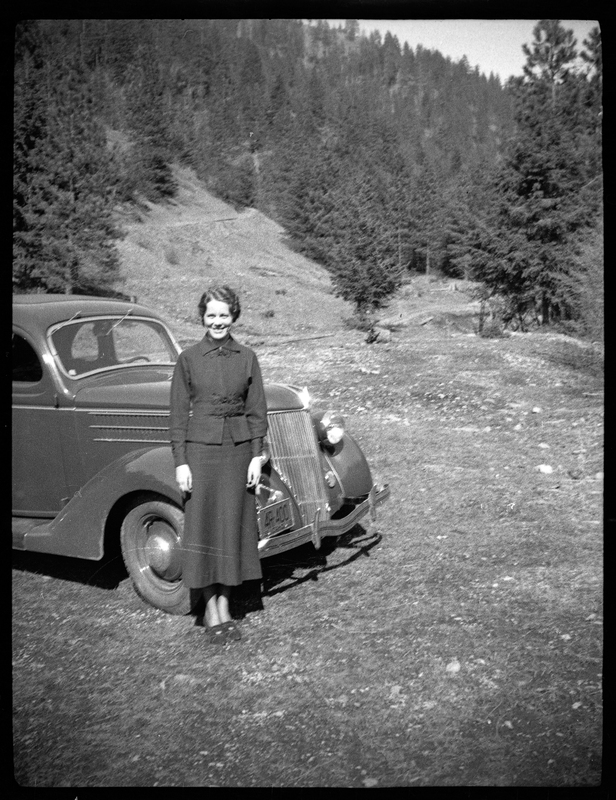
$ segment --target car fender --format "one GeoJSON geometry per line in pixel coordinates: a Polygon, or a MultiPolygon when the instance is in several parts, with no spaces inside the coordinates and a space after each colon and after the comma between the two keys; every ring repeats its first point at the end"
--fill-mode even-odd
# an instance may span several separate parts
{"type": "Polygon", "coordinates": [[[43,551],[86,559],[98,560],[103,557],[105,526],[112,508],[124,497],[137,492],[152,492],[165,497],[182,508],[182,498],[175,480],[175,469],[171,448],[162,446],[154,448],[144,448],[127,454],[109,464],[79,489],[53,521],[46,528],[46,532],[37,534],[36,527],[25,536],[25,549],[43,551]],[[53,541],[52,549],[35,540],[40,537],[53,541]]]}
{"type": "Polygon", "coordinates": [[[330,448],[324,449],[324,455],[329,467],[334,473],[340,486],[344,498],[357,498],[366,496],[371,490],[373,483],[369,466],[361,448],[352,436],[347,432],[339,443],[330,448]]]}

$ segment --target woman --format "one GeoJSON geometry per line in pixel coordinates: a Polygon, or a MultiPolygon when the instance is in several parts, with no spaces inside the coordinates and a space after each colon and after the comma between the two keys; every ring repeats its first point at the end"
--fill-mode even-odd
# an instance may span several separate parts
{"type": "Polygon", "coordinates": [[[176,480],[185,500],[185,523],[183,543],[183,583],[190,588],[203,591],[205,602],[204,626],[210,642],[220,643],[241,638],[228,610],[231,587],[262,576],[257,546],[258,539],[254,490],[260,478],[262,442],[267,430],[266,402],[259,364],[253,351],[235,341],[230,332],[240,313],[240,302],[235,292],[227,286],[214,286],[204,292],[199,303],[199,315],[206,330],[203,340],[181,352],[175,368],[171,388],[170,436],[176,469],[176,480]]]}

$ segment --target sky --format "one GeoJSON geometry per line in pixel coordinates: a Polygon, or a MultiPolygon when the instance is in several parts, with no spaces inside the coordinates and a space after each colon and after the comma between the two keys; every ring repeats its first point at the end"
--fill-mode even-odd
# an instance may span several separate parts
{"type": "MultiPolygon", "coordinates": [[[[522,51],[522,45],[533,41],[533,29],[539,20],[525,19],[469,19],[365,20],[359,19],[360,29],[366,35],[377,28],[383,36],[387,30],[397,37],[401,46],[406,41],[413,50],[420,44],[427,49],[440,51],[443,56],[448,56],[455,62],[466,56],[472,69],[477,67],[488,76],[491,72],[500,77],[502,84],[512,75],[521,75],[526,59],[522,51]]],[[[579,51],[590,30],[598,25],[597,20],[560,20],[564,28],[573,30],[579,51]]],[[[336,27],[340,24],[344,24],[344,20],[328,20],[330,25],[336,27]]]]}

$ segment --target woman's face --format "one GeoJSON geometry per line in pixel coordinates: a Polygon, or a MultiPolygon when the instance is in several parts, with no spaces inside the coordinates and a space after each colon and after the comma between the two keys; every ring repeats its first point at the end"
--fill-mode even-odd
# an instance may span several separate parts
{"type": "Polygon", "coordinates": [[[233,321],[228,304],[224,302],[215,300],[210,300],[206,306],[204,317],[204,325],[211,338],[215,340],[222,340],[228,335],[233,321]]]}

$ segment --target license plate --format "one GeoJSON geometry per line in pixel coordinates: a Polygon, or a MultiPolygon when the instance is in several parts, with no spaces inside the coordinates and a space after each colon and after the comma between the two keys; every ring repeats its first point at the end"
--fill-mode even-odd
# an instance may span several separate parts
{"type": "Polygon", "coordinates": [[[292,527],[293,523],[293,514],[291,504],[287,498],[283,500],[261,508],[258,513],[259,530],[262,538],[270,537],[285,530],[292,527]]]}

